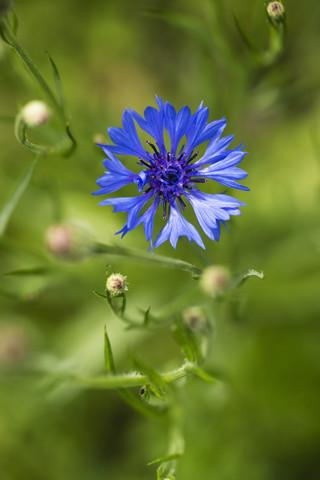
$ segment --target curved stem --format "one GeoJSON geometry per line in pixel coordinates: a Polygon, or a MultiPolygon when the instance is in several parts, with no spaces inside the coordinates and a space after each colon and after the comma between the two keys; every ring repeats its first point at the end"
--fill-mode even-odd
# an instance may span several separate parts
{"type": "Polygon", "coordinates": [[[16,138],[21,145],[30,150],[34,153],[38,155],[44,154],[43,155],[55,153],[66,154],[71,152],[75,145],[75,141],[73,139],[69,134],[67,125],[67,136],[58,141],[56,144],[50,145],[41,145],[30,142],[27,136],[27,126],[22,117],[21,114],[18,114],[15,121],[15,125],[14,129],[16,138]]]}
{"type": "Polygon", "coordinates": [[[13,48],[32,75],[38,83],[50,102],[58,112],[63,123],[65,123],[65,118],[63,110],[61,106],[56,99],[47,83],[32,60],[28,54],[20,44],[9,28],[3,19],[0,23],[0,33],[5,42],[9,44],[13,48]]]}
{"type": "Polygon", "coordinates": [[[186,271],[191,274],[194,278],[198,278],[201,273],[201,269],[194,265],[179,259],[176,259],[159,255],[154,255],[150,253],[144,252],[137,249],[133,249],[117,246],[111,246],[99,243],[96,243],[93,247],[93,252],[97,254],[105,254],[126,257],[131,260],[134,261],[157,264],[164,267],[175,268],[186,271]]]}

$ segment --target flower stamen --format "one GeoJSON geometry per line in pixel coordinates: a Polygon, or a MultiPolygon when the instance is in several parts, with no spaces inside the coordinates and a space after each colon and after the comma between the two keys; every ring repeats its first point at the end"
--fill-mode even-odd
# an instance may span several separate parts
{"type": "Polygon", "coordinates": [[[153,144],[149,141],[147,139],[146,143],[154,150],[155,154],[158,157],[156,158],[160,158],[160,154],[156,148],[154,144],[153,144]]]}

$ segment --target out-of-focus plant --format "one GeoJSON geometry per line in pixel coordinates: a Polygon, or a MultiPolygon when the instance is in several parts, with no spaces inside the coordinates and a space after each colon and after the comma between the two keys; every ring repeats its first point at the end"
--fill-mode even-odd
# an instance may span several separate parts
{"type": "MultiPolygon", "coordinates": [[[[127,312],[127,295],[128,287],[126,275],[108,269],[104,293],[94,292],[98,297],[107,302],[116,318],[130,331],[137,330],[150,334],[160,327],[168,328],[183,357],[181,365],[164,372],[155,369],[133,352],[131,356],[133,371],[121,374],[117,372],[107,325],[104,334],[105,375],[84,375],[75,366],[59,364],[59,360],[45,356],[31,365],[31,374],[43,374],[52,391],[63,384],[76,389],[114,389],[133,408],[143,414],[157,418],[165,423],[168,433],[168,448],[164,454],[148,464],[158,464],[157,474],[158,480],[175,479],[178,459],[184,454],[184,425],[186,421],[180,398],[188,380],[195,377],[213,386],[221,386],[224,379],[213,376],[206,368],[205,363],[209,355],[213,329],[212,312],[217,304],[230,295],[250,276],[263,278],[263,274],[252,269],[238,275],[223,267],[206,265],[205,269],[180,259],[158,255],[116,245],[107,245],[96,242],[86,230],[66,222],[51,225],[46,234],[46,243],[49,251],[58,259],[77,261],[83,258],[92,259],[98,256],[117,256],[128,262],[146,263],[184,271],[194,277],[197,302],[184,309],[178,302],[170,304],[164,313],[155,313],[151,307],[141,309],[137,319],[127,312]]],[[[203,178],[197,178],[198,174],[215,180],[228,187],[246,189],[235,181],[244,179],[247,173],[236,168],[245,153],[239,148],[225,152],[233,137],[229,136],[219,140],[225,121],[221,120],[207,125],[208,110],[201,105],[194,115],[186,107],[177,114],[171,105],[160,103],[157,120],[154,116],[154,110],[146,110],[147,122],[134,112],[135,118],[150,134],[155,133],[159,150],[147,141],[155,153],[147,154],[147,160],[139,159],[147,170],[132,178],[148,180],[151,189],[159,193],[156,203],[163,202],[165,218],[168,201],[171,210],[164,236],[175,246],[179,236],[198,238],[195,228],[186,219],[181,220],[176,200],[185,208],[180,196],[183,192],[193,206],[198,220],[206,234],[213,240],[218,240],[220,233],[220,222],[224,224],[233,215],[239,214],[238,206],[243,203],[223,194],[216,194],[213,202],[210,195],[197,190],[195,183],[206,183],[203,178]],[[156,135],[160,124],[162,129],[164,125],[171,138],[171,151],[166,151],[156,135]],[[210,139],[206,154],[194,164],[189,163],[199,154],[193,153],[194,147],[210,139]],[[176,149],[185,133],[187,137],[186,151],[176,155],[176,149]],[[212,166],[197,170],[211,162],[212,166]],[[178,182],[182,176],[184,183],[178,182]],[[227,197],[231,203],[225,204],[227,197]]],[[[36,157],[19,181],[0,213],[0,235],[4,236],[8,222],[23,193],[28,186],[38,161],[52,154],[66,156],[75,152],[76,142],[71,133],[58,68],[48,53],[55,84],[55,93],[17,39],[17,18],[11,10],[9,2],[1,2],[0,33],[2,38],[18,56],[28,73],[36,82],[45,98],[28,102],[16,115],[14,129],[17,141],[36,157]],[[28,139],[34,130],[46,125],[53,119],[58,125],[54,132],[55,141],[49,144],[36,143],[28,139]]],[[[230,57],[229,48],[219,35],[207,37],[205,32],[186,17],[162,12],[162,16],[195,35],[214,58],[219,53],[230,57]]],[[[40,256],[42,264],[7,272],[8,276],[20,277],[45,276],[59,269],[46,256],[40,256]]],[[[111,130],[118,144],[111,146],[115,151],[125,151],[132,139],[139,145],[132,123],[124,114],[127,131],[111,130]]],[[[14,344],[8,336],[0,354],[6,362],[11,349],[19,359],[24,353],[24,345],[16,335],[14,344]]],[[[110,170],[102,179],[105,194],[117,190],[116,184],[125,167],[118,167],[117,178],[111,176],[113,184],[110,190],[110,170]]],[[[107,150],[109,170],[118,161],[107,150]]],[[[271,26],[279,32],[280,19],[271,17],[271,26]]],[[[135,211],[125,198],[128,217],[134,217],[135,211]]],[[[128,221],[127,230],[136,226],[128,221]]],[[[147,198],[148,190],[138,198],[147,198]]],[[[205,247],[200,237],[198,244],[205,247]]],[[[274,46],[273,55],[279,54],[274,46]]]]}

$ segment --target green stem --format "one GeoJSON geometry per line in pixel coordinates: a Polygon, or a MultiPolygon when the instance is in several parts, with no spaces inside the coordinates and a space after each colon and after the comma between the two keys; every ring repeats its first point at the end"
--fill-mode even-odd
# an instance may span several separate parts
{"type": "MultiPolygon", "coordinates": [[[[144,384],[148,384],[149,380],[148,376],[134,373],[135,374],[119,375],[110,375],[98,377],[83,377],[73,376],[72,378],[76,384],[85,388],[102,389],[127,388],[128,387],[139,387],[144,384]]],[[[170,383],[180,379],[188,375],[190,369],[189,364],[185,364],[185,365],[177,369],[167,373],[160,374],[165,383],[170,383]]]]}
{"type": "Polygon", "coordinates": [[[111,246],[103,244],[98,243],[93,246],[93,252],[97,254],[105,254],[126,257],[131,260],[141,262],[156,264],[165,267],[173,268],[177,268],[185,271],[191,274],[195,278],[199,278],[201,273],[201,269],[192,264],[189,263],[182,260],[158,255],[154,255],[150,253],[144,252],[137,249],[133,249],[117,246],[111,246]]]}
{"type": "Polygon", "coordinates": [[[64,124],[65,122],[64,113],[60,105],[56,99],[47,83],[32,60],[28,54],[20,44],[9,28],[3,19],[0,23],[0,33],[5,42],[9,44],[13,48],[32,75],[36,80],[47,97],[59,114],[64,124]]]}
{"type": "MultiPolygon", "coordinates": [[[[133,374],[119,375],[110,374],[106,376],[92,377],[83,377],[74,375],[70,378],[77,385],[84,388],[101,389],[113,389],[122,388],[139,387],[142,385],[151,383],[147,375],[132,373],[133,374]]],[[[190,374],[193,374],[198,376],[209,383],[218,384],[219,381],[208,375],[199,367],[191,363],[185,363],[183,366],[170,372],[159,374],[164,383],[168,384],[185,377],[190,374]]]]}
{"type": "Polygon", "coordinates": [[[16,118],[15,125],[14,129],[16,138],[21,145],[30,150],[37,155],[42,154],[44,155],[53,153],[58,154],[66,154],[70,153],[73,148],[75,144],[69,134],[67,129],[67,135],[55,144],[51,145],[41,145],[30,142],[27,136],[27,126],[22,117],[19,113],[16,118]]]}

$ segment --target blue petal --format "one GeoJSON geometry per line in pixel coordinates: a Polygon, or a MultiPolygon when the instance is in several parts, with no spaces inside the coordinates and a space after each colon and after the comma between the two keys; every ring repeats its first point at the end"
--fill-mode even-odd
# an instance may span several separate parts
{"type": "Polygon", "coordinates": [[[198,191],[194,191],[185,194],[193,208],[199,223],[202,229],[209,238],[213,240],[219,240],[220,234],[220,221],[224,222],[230,219],[230,215],[238,215],[241,213],[238,207],[246,205],[234,198],[223,194],[213,195],[198,191]]]}
{"type": "Polygon", "coordinates": [[[159,111],[152,107],[147,107],[144,112],[145,116],[145,120],[136,112],[132,109],[129,110],[131,114],[141,128],[145,131],[155,139],[161,153],[163,154],[165,151],[164,141],[163,134],[164,116],[163,105],[159,107],[159,111]]]}
{"type": "Polygon", "coordinates": [[[223,131],[226,126],[226,121],[224,117],[222,119],[209,123],[199,135],[193,148],[195,148],[195,146],[199,145],[210,139],[210,140],[215,141],[219,139],[223,131]]]}
{"type": "Polygon", "coordinates": [[[141,183],[141,179],[139,175],[135,174],[126,168],[112,153],[105,145],[101,145],[106,154],[110,157],[109,158],[105,158],[103,162],[105,167],[110,171],[105,173],[105,175],[101,176],[96,182],[102,189],[93,193],[93,195],[108,194],[116,191],[117,190],[130,183],[141,183]]]}
{"type": "Polygon", "coordinates": [[[106,173],[104,176],[100,177],[97,181],[97,183],[101,188],[100,190],[93,192],[93,195],[97,195],[106,194],[112,193],[129,184],[130,183],[134,182],[134,179],[132,179],[120,176],[117,176],[110,173],[106,173]]]}
{"type": "Polygon", "coordinates": [[[192,242],[193,240],[201,247],[205,249],[203,242],[199,233],[196,228],[183,217],[180,212],[176,204],[174,202],[170,207],[170,211],[169,220],[160,232],[156,239],[154,243],[154,247],[157,247],[169,239],[172,246],[175,248],[179,237],[182,236],[186,236],[192,242]]]}
{"type": "Polygon", "coordinates": [[[159,108],[159,109],[163,108],[163,101],[162,96],[159,100],[159,97],[156,95],[155,94],[156,101],[159,108]]]}
{"type": "Polygon", "coordinates": [[[186,156],[189,156],[197,145],[199,145],[198,138],[205,127],[207,123],[208,117],[208,108],[206,107],[199,110],[194,114],[191,117],[189,124],[189,129],[187,133],[187,142],[185,150],[186,156]]]}
{"type": "Polygon", "coordinates": [[[238,184],[236,180],[242,180],[247,177],[247,172],[234,166],[237,165],[242,161],[243,157],[246,153],[238,150],[233,150],[235,151],[230,151],[229,155],[225,158],[217,162],[194,173],[194,175],[211,179],[216,181],[223,185],[233,188],[244,190],[249,190],[248,187],[243,186],[238,184]]]}
{"type": "Polygon", "coordinates": [[[134,225],[138,215],[140,211],[152,196],[151,192],[147,193],[149,194],[144,194],[137,197],[121,197],[106,199],[99,203],[99,206],[111,205],[115,206],[113,212],[126,212],[128,213],[126,225],[128,230],[132,230],[137,225],[134,225]]]}
{"type": "Polygon", "coordinates": [[[143,223],[144,227],[144,230],[147,241],[152,241],[153,231],[155,213],[156,213],[159,203],[159,197],[157,197],[154,202],[148,209],[148,210],[141,215],[136,221],[134,227],[134,228],[140,224],[143,223]]]}
{"type": "Polygon", "coordinates": [[[116,127],[111,127],[107,130],[111,139],[115,145],[108,145],[107,148],[114,153],[126,155],[132,155],[148,159],[149,157],[147,153],[142,146],[142,145],[137,134],[134,122],[129,112],[125,110],[123,114],[123,129],[116,127]]]}
{"type": "Polygon", "coordinates": [[[212,138],[208,144],[205,154],[194,164],[197,166],[201,166],[210,163],[214,163],[228,156],[231,151],[239,150],[242,146],[240,144],[236,149],[229,151],[225,151],[230,144],[234,138],[234,135],[229,135],[231,136],[222,137],[219,141],[216,136],[212,138]]]}
{"type": "Polygon", "coordinates": [[[185,106],[176,114],[174,107],[168,102],[166,102],[165,107],[165,127],[169,134],[171,142],[171,155],[175,156],[178,145],[182,138],[188,131],[191,117],[191,113],[189,107],[185,106]]]}

